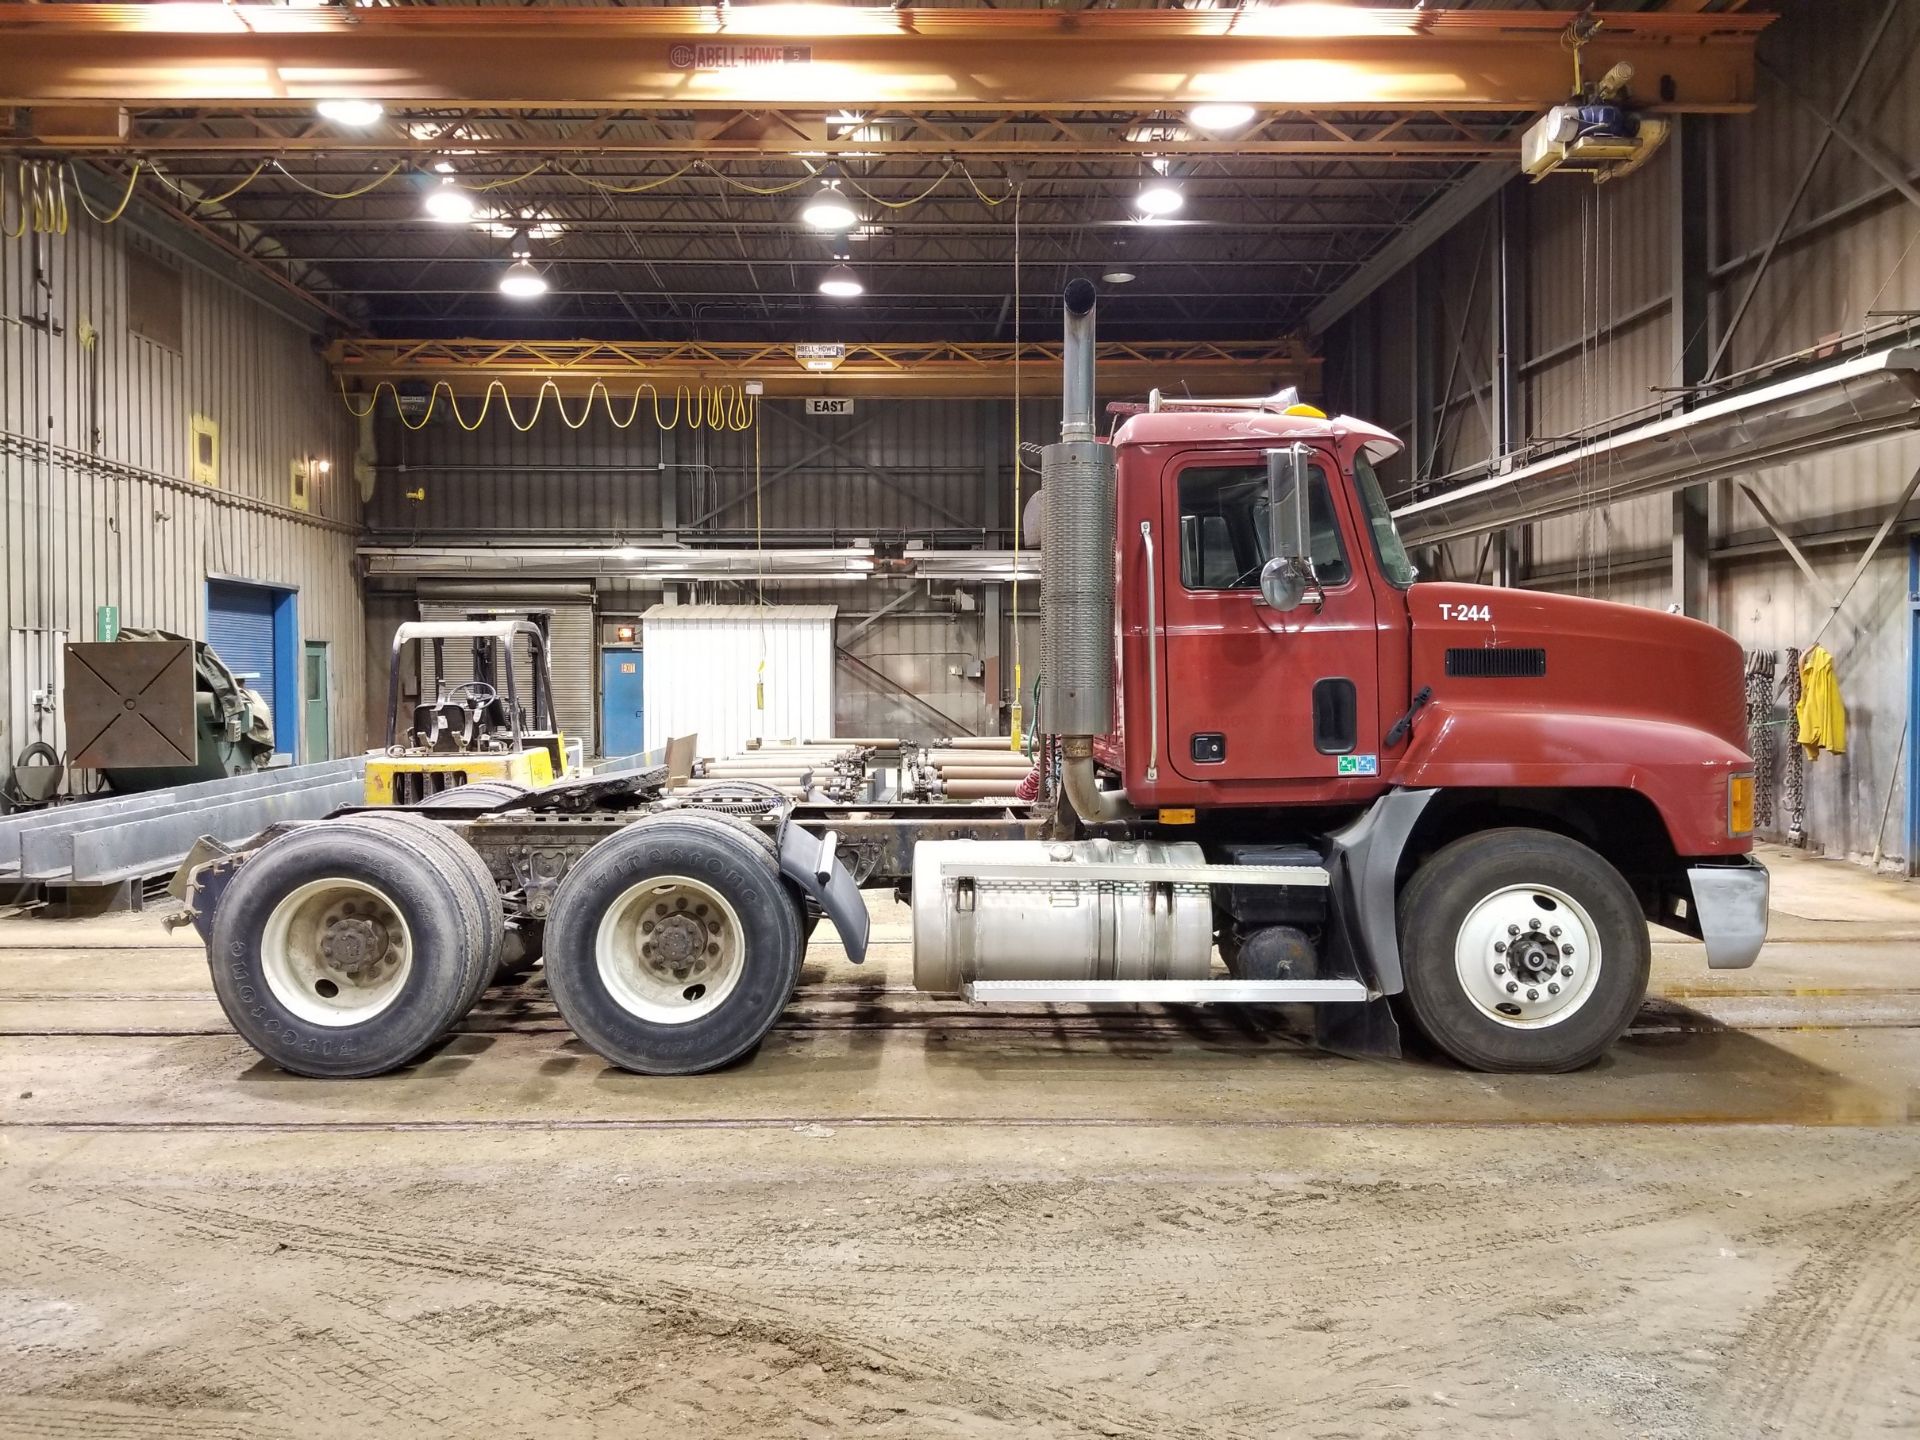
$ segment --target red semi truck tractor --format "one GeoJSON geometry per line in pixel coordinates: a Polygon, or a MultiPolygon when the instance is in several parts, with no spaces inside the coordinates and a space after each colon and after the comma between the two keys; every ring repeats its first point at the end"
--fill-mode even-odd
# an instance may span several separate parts
{"type": "Polygon", "coordinates": [[[1498,1071],[1565,1071],[1591,1063],[1623,1034],[1647,991],[1650,921],[1701,938],[1711,967],[1748,967],[1765,939],[1768,875],[1751,857],[1752,765],[1746,752],[1741,651],[1729,636],[1686,618],[1578,598],[1418,580],[1374,469],[1400,447],[1388,431],[1298,406],[1152,408],[1096,435],[1092,285],[1068,286],[1062,440],[1045,451],[1040,711],[1052,781],[1042,804],[795,804],[749,786],[667,793],[656,774],[571,781],[511,799],[443,795],[428,810],[351,813],[284,831],[190,869],[190,902],[227,1015],[256,1049],[303,1074],[370,1074],[409,1061],[462,1017],[506,957],[542,956],[553,1000],[580,1037],[614,1064],[653,1074],[711,1069],[751,1051],[793,993],[806,936],[824,918],[858,962],[867,948],[862,886],[911,895],[916,987],[985,1003],[1308,1004],[1331,1045],[1394,1051],[1405,1024],[1463,1065],[1498,1071]]]}

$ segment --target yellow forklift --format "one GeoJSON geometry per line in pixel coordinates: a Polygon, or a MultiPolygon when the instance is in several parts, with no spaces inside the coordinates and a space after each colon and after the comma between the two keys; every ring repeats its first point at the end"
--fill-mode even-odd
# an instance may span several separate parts
{"type": "Polygon", "coordinates": [[[552,683],[546,636],[527,619],[406,622],[398,626],[392,646],[385,749],[369,753],[366,775],[366,804],[380,806],[501,799],[569,776],[566,745],[553,715],[552,683]],[[410,646],[419,646],[419,692],[406,729],[401,728],[402,677],[410,646]],[[515,639],[524,639],[531,670],[531,692],[524,703],[516,672],[515,639]],[[450,679],[448,642],[456,644],[457,669],[469,678],[450,679]]]}

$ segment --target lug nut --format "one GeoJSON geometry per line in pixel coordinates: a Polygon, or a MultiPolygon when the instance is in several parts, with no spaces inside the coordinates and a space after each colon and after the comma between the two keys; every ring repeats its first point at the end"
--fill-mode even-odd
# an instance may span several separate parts
{"type": "Polygon", "coordinates": [[[1551,995],[1556,995],[1560,993],[1560,986],[1556,983],[1550,983],[1548,986],[1548,993],[1551,995]]]}
{"type": "Polygon", "coordinates": [[[1493,948],[1496,954],[1501,954],[1505,953],[1507,946],[1504,941],[1496,941],[1493,948]]]}
{"type": "Polygon", "coordinates": [[[1497,975],[1503,975],[1507,973],[1507,967],[1501,963],[1496,963],[1493,968],[1493,973],[1497,975]]]}
{"type": "Polygon", "coordinates": [[[1518,925],[1510,924],[1507,928],[1507,932],[1510,937],[1514,937],[1519,935],[1520,931],[1518,925]]]}
{"type": "Polygon", "coordinates": [[[1559,926],[1554,926],[1549,928],[1549,935],[1554,938],[1558,938],[1562,932],[1559,926]]]}
{"type": "Polygon", "coordinates": [[[1561,974],[1565,978],[1571,978],[1574,972],[1572,966],[1562,966],[1561,974]]]}
{"type": "Polygon", "coordinates": [[[1541,922],[1537,916],[1530,920],[1530,929],[1536,931],[1541,928],[1541,922]]]}
{"type": "Polygon", "coordinates": [[[1516,993],[1518,989],[1517,983],[1511,981],[1507,983],[1505,988],[1507,993],[1512,994],[1516,993]]]}
{"type": "Polygon", "coordinates": [[[1570,944],[1564,944],[1561,948],[1563,956],[1572,956],[1574,952],[1574,947],[1570,944]]]}
{"type": "Polygon", "coordinates": [[[1539,992],[1535,989],[1529,989],[1527,992],[1527,999],[1530,1001],[1537,1001],[1539,997],[1539,992]]]}

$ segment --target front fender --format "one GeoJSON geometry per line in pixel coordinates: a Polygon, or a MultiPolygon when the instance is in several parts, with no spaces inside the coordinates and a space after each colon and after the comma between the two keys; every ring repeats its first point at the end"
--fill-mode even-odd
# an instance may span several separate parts
{"type": "Polygon", "coordinates": [[[1689,725],[1628,715],[1477,707],[1437,700],[1418,716],[1413,737],[1392,778],[1406,788],[1624,789],[1644,794],[1660,815],[1676,854],[1690,856],[1741,853],[1751,849],[1751,838],[1729,833],[1728,777],[1752,768],[1750,757],[1723,738],[1689,725]]]}

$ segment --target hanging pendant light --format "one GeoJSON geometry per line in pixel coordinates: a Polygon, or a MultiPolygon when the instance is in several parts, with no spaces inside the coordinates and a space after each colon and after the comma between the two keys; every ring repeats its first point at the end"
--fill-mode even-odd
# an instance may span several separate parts
{"type": "Polygon", "coordinates": [[[800,212],[800,219],[811,228],[826,231],[844,231],[853,227],[860,218],[848,198],[838,190],[833,182],[827,180],[804,204],[800,212]]]}
{"type": "Polygon", "coordinates": [[[475,198],[450,175],[446,175],[428,189],[423,200],[423,209],[428,218],[442,224],[462,224],[472,220],[476,207],[475,198]]]}
{"type": "Polygon", "coordinates": [[[550,287],[547,279],[531,262],[531,243],[526,230],[522,229],[515,233],[512,243],[513,263],[501,275],[497,285],[502,294],[515,299],[532,299],[547,293],[550,287]]]}
{"type": "Polygon", "coordinates": [[[821,294],[834,298],[854,298],[864,293],[864,285],[850,266],[842,263],[834,266],[820,280],[818,287],[821,294]]]}

